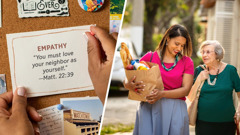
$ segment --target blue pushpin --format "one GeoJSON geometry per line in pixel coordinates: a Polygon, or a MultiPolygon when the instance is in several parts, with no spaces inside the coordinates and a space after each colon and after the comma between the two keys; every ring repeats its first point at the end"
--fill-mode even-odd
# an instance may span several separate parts
{"type": "Polygon", "coordinates": [[[57,107],[58,110],[61,110],[65,107],[61,104],[58,104],[57,107]]]}

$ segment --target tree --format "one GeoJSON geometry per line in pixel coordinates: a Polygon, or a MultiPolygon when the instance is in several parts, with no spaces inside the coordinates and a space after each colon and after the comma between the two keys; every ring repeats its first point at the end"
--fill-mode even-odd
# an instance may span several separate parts
{"type": "Polygon", "coordinates": [[[123,9],[125,0],[111,0],[110,3],[111,7],[110,5],[110,13],[113,14],[122,14],[123,9]]]}
{"type": "Polygon", "coordinates": [[[154,25],[157,12],[160,6],[160,2],[158,0],[154,0],[153,2],[153,0],[149,1],[150,0],[145,0],[145,11],[144,28],[144,35],[143,48],[143,52],[150,51],[148,50],[153,50],[152,40],[154,25]]]}
{"type": "MultiPolygon", "coordinates": [[[[150,0],[145,0],[145,10],[144,31],[144,40],[143,51],[146,52],[150,50],[154,50],[154,46],[157,46],[152,44],[152,38],[154,33],[164,33],[169,27],[170,23],[174,18],[178,18],[180,20],[179,22],[180,24],[184,24],[185,26],[188,30],[194,44],[193,47],[194,51],[193,52],[193,56],[196,57],[196,50],[194,46],[196,45],[194,41],[195,41],[194,36],[194,14],[197,9],[199,4],[198,4],[200,0],[154,0],[148,1],[150,0]]],[[[159,41],[160,43],[160,38],[159,41]]]]}

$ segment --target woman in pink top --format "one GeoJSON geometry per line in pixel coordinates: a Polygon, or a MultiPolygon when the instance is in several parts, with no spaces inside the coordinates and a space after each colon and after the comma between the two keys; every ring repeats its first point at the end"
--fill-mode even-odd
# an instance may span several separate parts
{"type": "MultiPolygon", "coordinates": [[[[192,53],[192,45],[190,37],[186,28],[180,25],[172,25],[166,32],[158,46],[155,52],[149,52],[141,58],[141,61],[149,61],[158,64],[160,69],[163,82],[164,86],[164,90],[154,89],[151,95],[146,97],[149,102],[141,102],[141,103],[137,112],[135,126],[133,135],[189,135],[189,122],[186,103],[185,102],[185,96],[187,96],[190,90],[193,83],[193,79],[194,69],[193,62],[190,57],[192,53]]],[[[136,82],[135,77],[130,80],[125,80],[124,83],[125,88],[135,91],[140,94],[144,89],[143,82],[136,82]]]]}

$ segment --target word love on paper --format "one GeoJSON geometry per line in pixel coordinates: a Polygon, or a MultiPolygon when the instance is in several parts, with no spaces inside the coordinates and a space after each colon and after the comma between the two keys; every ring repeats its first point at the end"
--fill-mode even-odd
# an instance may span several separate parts
{"type": "Polygon", "coordinates": [[[63,116],[61,110],[58,110],[56,105],[54,106],[48,107],[37,111],[38,113],[42,115],[43,118],[41,122],[38,123],[40,128],[40,131],[41,135],[62,135],[63,130],[62,129],[63,116]]]}
{"type": "Polygon", "coordinates": [[[42,80],[41,79],[45,80],[58,79],[72,77],[74,76],[74,72],[68,71],[69,72],[65,72],[68,67],[69,64],[77,62],[77,58],[74,57],[74,52],[64,52],[60,53],[44,55],[35,55],[32,57],[36,58],[36,62],[38,63],[33,63],[32,65],[32,69],[35,69],[39,67],[45,67],[43,68],[42,69],[42,75],[44,75],[40,78],[38,79],[42,80]],[[44,60],[46,62],[41,62],[44,60]],[[50,66],[51,66],[51,68],[47,68],[50,66]],[[68,56],[72,56],[73,57],[68,57],[68,56]]]}

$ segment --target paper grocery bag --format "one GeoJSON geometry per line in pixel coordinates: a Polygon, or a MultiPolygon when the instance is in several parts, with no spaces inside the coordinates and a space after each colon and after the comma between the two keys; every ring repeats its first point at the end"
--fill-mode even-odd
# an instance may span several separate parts
{"type": "Polygon", "coordinates": [[[151,68],[148,70],[125,70],[126,76],[127,79],[130,80],[134,77],[132,76],[136,76],[135,82],[136,81],[143,81],[144,86],[145,84],[144,91],[141,92],[142,95],[137,94],[135,91],[131,91],[130,89],[129,93],[128,98],[132,100],[143,101],[147,102],[146,101],[146,96],[150,94],[152,90],[156,88],[160,90],[164,90],[162,89],[164,88],[162,80],[161,75],[158,64],[147,62],[147,63],[151,68]]]}

